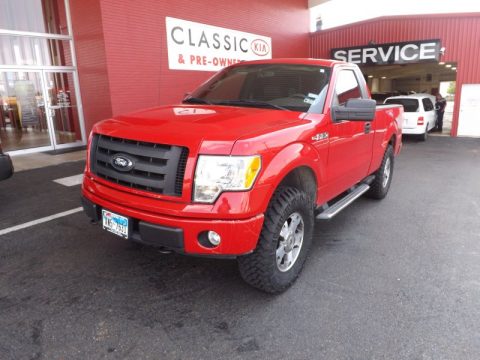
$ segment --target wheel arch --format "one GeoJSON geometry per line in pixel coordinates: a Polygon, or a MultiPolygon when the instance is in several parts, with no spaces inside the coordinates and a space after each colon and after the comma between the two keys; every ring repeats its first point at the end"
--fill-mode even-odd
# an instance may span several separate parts
{"type": "Polygon", "coordinates": [[[395,152],[397,140],[395,134],[392,134],[387,145],[391,145],[395,152]]]}
{"type": "Polygon", "coordinates": [[[314,201],[316,201],[318,188],[317,181],[315,174],[311,168],[307,166],[303,165],[295,168],[288,173],[280,182],[277,187],[286,186],[290,186],[296,188],[305,192],[308,198],[314,201]]]}
{"type": "Polygon", "coordinates": [[[312,200],[312,204],[316,202],[319,185],[324,181],[323,177],[325,173],[326,159],[323,159],[315,148],[309,144],[301,143],[296,143],[288,146],[280,151],[269,163],[262,176],[261,183],[270,183],[271,187],[268,197],[267,206],[277,188],[281,186],[291,186],[303,191],[307,194],[308,198],[312,200]]]}

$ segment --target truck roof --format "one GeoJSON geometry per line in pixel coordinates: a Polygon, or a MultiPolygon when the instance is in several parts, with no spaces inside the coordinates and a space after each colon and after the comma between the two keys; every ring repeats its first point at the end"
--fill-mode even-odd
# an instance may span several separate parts
{"type": "Polygon", "coordinates": [[[273,59],[269,59],[249,61],[241,62],[231,66],[239,66],[247,64],[290,64],[311,65],[315,65],[319,66],[332,67],[338,64],[347,64],[346,62],[335,60],[325,59],[303,58],[277,58],[273,59]]]}

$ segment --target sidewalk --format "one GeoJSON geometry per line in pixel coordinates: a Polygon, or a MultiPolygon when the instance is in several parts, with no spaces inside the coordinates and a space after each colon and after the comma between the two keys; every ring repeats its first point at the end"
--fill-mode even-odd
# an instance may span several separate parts
{"type": "Polygon", "coordinates": [[[86,150],[81,150],[79,151],[69,152],[67,153],[54,155],[46,153],[40,153],[21,155],[12,156],[12,159],[15,171],[16,172],[44,167],[49,166],[62,164],[68,162],[76,161],[85,160],[86,156],[86,150]]]}

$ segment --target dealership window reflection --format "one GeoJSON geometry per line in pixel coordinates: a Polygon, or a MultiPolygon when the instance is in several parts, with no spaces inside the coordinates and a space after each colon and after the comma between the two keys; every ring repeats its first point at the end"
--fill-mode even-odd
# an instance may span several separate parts
{"type": "Polygon", "coordinates": [[[69,41],[65,40],[50,39],[30,37],[10,35],[0,35],[0,65],[28,66],[72,66],[71,50],[69,41]]]}
{"type": "Polygon", "coordinates": [[[0,0],[0,29],[19,31],[25,31],[43,33],[68,35],[68,30],[64,0],[0,0]]]}
{"type": "Polygon", "coordinates": [[[83,144],[80,107],[78,104],[76,91],[78,87],[73,56],[73,39],[69,31],[67,8],[68,0],[0,0],[0,135],[5,151],[25,150],[35,148],[42,150],[56,149],[57,145],[74,146],[83,144]]]}

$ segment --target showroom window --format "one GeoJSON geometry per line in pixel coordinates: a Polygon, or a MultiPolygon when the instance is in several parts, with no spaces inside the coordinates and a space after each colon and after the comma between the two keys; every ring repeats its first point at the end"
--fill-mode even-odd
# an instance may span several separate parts
{"type": "Polygon", "coordinates": [[[85,145],[85,133],[70,19],[68,0],[0,0],[0,140],[4,151],[20,153],[60,149],[85,145]]]}

